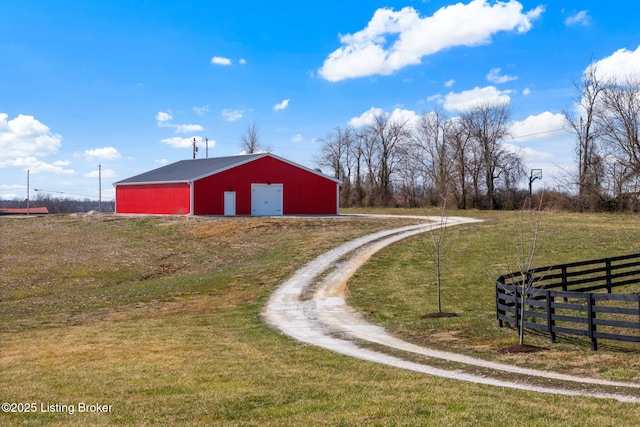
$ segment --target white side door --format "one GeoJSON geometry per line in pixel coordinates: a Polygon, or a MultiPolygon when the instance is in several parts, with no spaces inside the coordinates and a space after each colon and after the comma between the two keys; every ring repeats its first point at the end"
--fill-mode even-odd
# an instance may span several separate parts
{"type": "Polygon", "coordinates": [[[283,215],[283,184],[251,184],[252,195],[251,197],[252,215],[257,216],[276,216],[283,215]]]}
{"type": "Polygon", "coordinates": [[[224,216],[236,216],[236,192],[232,191],[224,191],[224,216]]]}

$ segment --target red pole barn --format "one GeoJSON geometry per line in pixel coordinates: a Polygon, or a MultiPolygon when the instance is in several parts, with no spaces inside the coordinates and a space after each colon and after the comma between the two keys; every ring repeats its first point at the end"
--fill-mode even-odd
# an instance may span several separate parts
{"type": "Polygon", "coordinates": [[[261,153],[225,157],[185,160],[164,166],[115,183],[116,199],[116,213],[125,214],[220,215],[294,215],[298,214],[321,215],[339,215],[339,188],[341,181],[269,153],[261,153]]]}

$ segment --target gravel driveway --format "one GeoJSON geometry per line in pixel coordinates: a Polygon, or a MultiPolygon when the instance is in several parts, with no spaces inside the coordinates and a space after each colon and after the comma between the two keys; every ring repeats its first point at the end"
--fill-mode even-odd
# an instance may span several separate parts
{"type": "MultiPolygon", "coordinates": [[[[403,227],[379,232],[353,240],[318,257],[299,270],[271,296],[263,312],[263,317],[268,324],[297,341],[328,349],[352,357],[445,378],[516,389],[564,395],[609,398],[624,402],[640,403],[640,397],[622,394],[597,392],[597,388],[604,386],[625,389],[640,389],[640,384],[600,380],[516,367],[473,358],[458,354],[428,349],[401,340],[390,335],[383,329],[367,322],[345,303],[344,294],[348,278],[376,252],[384,247],[407,237],[426,232],[440,225],[441,217],[419,217],[425,220],[423,224],[403,227]],[[459,363],[496,372],[496,375],[478,375],[467,372],[438,368],[358,346],[356,342],[367,342],[428,357],[459,363]],[[574,383],[580,386],[568,388],[535,386],[527,383],[526,377],[539,377],[574,383]],[[517,374],[518,381],[503,379],[512,377],[517,374]]],[[[454,226],[481,221],[472,218],[448,217],[445,226],[454,226]]]]}

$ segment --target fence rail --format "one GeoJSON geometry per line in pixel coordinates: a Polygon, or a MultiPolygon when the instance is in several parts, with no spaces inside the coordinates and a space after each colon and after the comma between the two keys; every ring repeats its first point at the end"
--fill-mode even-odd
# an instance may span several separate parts
{"type": "Polygon", "coordinates": [[[591,341],[591,349],[597,350],[597,339],[606,339],[630,342],[640,342],[640,294],[613,294],[612,290],[620,287],[640,284],[640,254],[624,256],[537,268],[524,272],[516,272],[503,275],[496,280],[496,313],[500,328],[506,323],[519,327],[548,332],[552,342],[556,342],[556,334],[561,333],[588,337],[591,341]]]}

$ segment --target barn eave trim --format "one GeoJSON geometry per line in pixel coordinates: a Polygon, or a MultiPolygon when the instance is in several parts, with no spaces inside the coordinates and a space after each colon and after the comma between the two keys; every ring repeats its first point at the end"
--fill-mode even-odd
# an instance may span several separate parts
{"type": "Polygon", "coordinates": [[[114,187],[123,186],[127,186],[150,185],[156,185],[179,184],[192,184],[193,180],[174,180],[172,181],[150,181],[128,182],[117,182],[113,184],[114,187]]]}

